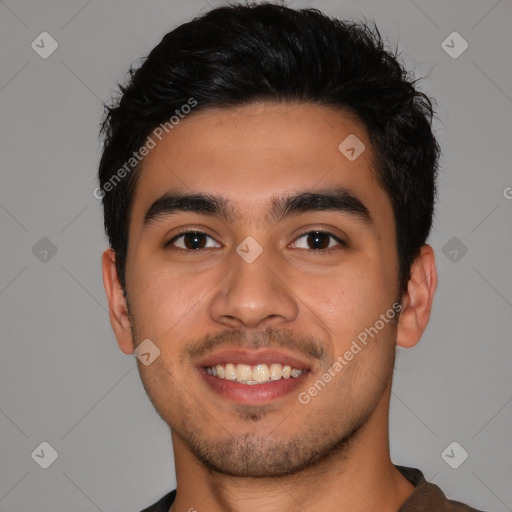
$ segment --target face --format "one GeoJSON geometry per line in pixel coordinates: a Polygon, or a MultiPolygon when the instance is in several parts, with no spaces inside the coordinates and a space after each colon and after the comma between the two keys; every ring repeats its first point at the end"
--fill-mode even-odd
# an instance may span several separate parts
{"type": "Polygon", "coordinates": [[[227,475],[274,476],[299,471],[344,446],[370,419],[385,396],[392,369],[396,336],[396,310],[391,309],[398,296],[398,263],[393,213],[390,200],[375,178],[371,144],[363,126],[343,112],[307,104],[256,104],[243,107],[197,112],[184,119],[146,156],[133,198],[126,271],[127,292],[134,346],[149,338],[161,353],[148,367],[138,362],[142,381],[157,411],[172,429],[174,442],[208,467],[227,475]],[[351,151],[343,153],[338,147],[350,135],[355,135],[366,147],[354,161],[351,151]]]}

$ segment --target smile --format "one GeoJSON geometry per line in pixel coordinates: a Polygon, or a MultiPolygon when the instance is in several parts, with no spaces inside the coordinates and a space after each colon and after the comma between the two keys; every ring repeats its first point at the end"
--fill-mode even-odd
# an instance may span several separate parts
{"type": "Polygon", "coordinates": [[[268,349],[252,351],[240,348],[220,350],[202,357],[195,365],[198,370],[198,375],[202,378],[208,389],[217,395],[240,404],[254,405],[267,403],[286,397],[304,385],[304,380],[308,378],[313,369],[312,362],[288,351],[272,349],[268,349]]]}
{"type": "Polygon", "coordinates": [[[303,374],[305,370],[293,368],[289,365],[283,365],[279,363],[267,364],[257,364],[255,365],[228,363],[226,364],[218,364],[214,366],[209,366],[205,367],[207,374],[218,378],[230,380],[241,384],[252,385],[262,384],[285,379],[296,378],[303,374]]]}

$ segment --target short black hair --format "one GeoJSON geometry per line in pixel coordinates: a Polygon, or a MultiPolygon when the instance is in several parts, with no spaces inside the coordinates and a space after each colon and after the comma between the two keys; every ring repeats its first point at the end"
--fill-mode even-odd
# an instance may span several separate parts
{"type": "Polygon", "coordinates": [[[121,96],[110,105],[106,105],[101,131],[105,139],[99,168],[99,189],[103,204],[105,229],[116,258],[119,280],[126,295],[125,271],[132,200],[141,164],[133,157],[156,127],[169,121],[171,116],[193,100],[194,109],[191,114],[207,107],[232,107],[258,102],[307,102],[353,113],[367,130],[375,156],[373,166],[381,185],[390,197],[395,220],[399,269],[399,290],[406,291],[411,267],[431,229],[436,191],[435,181],[440,150],[432,131],[433,101],[417,89],[413,75],[407,72],[399,61],[397,53],[386,49],[377,27],[366,22],[345,21],[329,17],[315,9],[297,10],[269,3],[254,5],[234,5],[214,9],[168,32],[137,69],[130,67],[128,85],[119,85],[121,96]]]}

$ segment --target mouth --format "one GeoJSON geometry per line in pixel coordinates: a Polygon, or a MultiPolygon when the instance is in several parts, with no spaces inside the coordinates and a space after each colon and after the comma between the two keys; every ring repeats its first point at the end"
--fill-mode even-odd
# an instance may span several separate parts
{"type": "Polygon", "coordinates": [[[210,366],[206,367],[207,375],[212,375],[218,378],[234,381],[241,384],[252,385],[258,385],[282,379],[296,378],[303,374],[305,370],[293,368],[289,365],[284,366],[278,363],[274,363],[269,366],[266,364],[258,364],[254,366],[243,364],[228,363],[224,365],[219,364],[215,366],[210,366]]]}
{"type": "Polygon", "coordinates": [[[303,382],[306,376],[311,370],[311,365],[293,356],[275,351],[261,351],[251,352],[235,350],[216,353],[206,358],[198,364],[198,371],[210,389],[215,393],[239,403],[248,404],[259,404],[283,397],[299,387],[303,382]]]}

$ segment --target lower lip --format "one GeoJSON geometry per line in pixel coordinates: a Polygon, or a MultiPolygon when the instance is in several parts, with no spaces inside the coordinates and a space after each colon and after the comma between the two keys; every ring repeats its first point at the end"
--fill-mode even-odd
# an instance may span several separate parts
{"type": "Polygon", "coordinates": [[[247,404],[260,404],[281,398],[293,392],[302,385],[308,372],[306,371],[298,377],[291,377],[287,379],[282,379],[262,384],[241,384],[235,381],[230,380],[209,375],[204,367],[198,368],[201,376],[212,390],[223,397],[230,399],[238,403],[247,404]]]}

